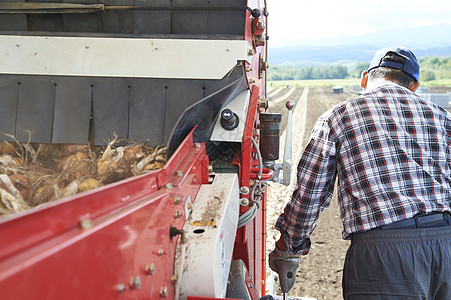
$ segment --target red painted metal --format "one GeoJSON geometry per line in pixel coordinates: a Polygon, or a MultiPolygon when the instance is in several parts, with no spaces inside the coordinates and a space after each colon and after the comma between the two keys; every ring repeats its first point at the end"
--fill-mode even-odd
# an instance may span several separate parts
{"type": "Polygon", "coordinates": [[[266,168],[262,168],[262,174],[260,177],[260,179],[258,175],[259,169],[260,168],[254,167],[251,168],[251,173],[250,177],[251,179],[255,179],[268,180],[272,178],[274,174],[274,171],[270,169],[266,168]]]}
{"type": "MultiPolygon", "coordinates": [[[[249,0],[247,4],[251,9],[259,8],[262,14],[260,18],[265,25],[265,28],[258,28],[256,19],[247,11],[246,16],[245,38],[253,48],[254,53],[251,63],[246,65],[246,74],[251,92],[251,96],[242,144],[241,150],[235,154],[234,163],[239,166],[239,178],[241,187],[250,187],[251,182],[257,179],[258,169],[258,162],[256,158],[256,149],[253,148],[251,137],[255,138],[258,142],[259,131],[257,130],[258,126],[258,115],[261,109],[259,99],[266,98],[266,70],[261,70],[262,59],[267,57],[266,53],[267,47],[266,42],[263,46],[255,44],[255,39],[257,35],[265,35],[266,27],[266,1],[256,0],[249,0]]],[[[266,194],[260,202],[260,209],[255,219],[249,224],[237,230],[233,259],[242,259],[247,267],[249,277],[245,280],[253,300],[264,295],[266,287],[266,194]]],[[[261,179],[266,180],[272,177],[272,170],[265,169],[261,179]]],[[[249,208],[241,207],[241,214],[249,208]]],[[[249,199],[249,195],[242,194],[241,197],[249,199]]]]}
{"type": "MultiPolygon", "coordinates": [[[[265,293],[266,272],[265,259],[265,251],[266,236],[262,233],[266,232],[266,224],[264,215],[265,211],[259,210],[255,219],[249,224],[237,230],[233,259],[242,259],[248,269],[249,277],[249,291],[253,296],[254,300],[265,293]]],[[[248,114],[245,127],[241,151],[235,155],[234,163],[239,166],[240,182],[240,186],[250,187],[252,177],[257,179],[258,167],[258,161],[256,158],[256,150],[253,145],[251,137],[258,139],[256,128],[258,120],[258,95],[259,87],[254,85],[251,91],[251,96],[248,114]]],[[[248,208],[243,206],[240,212],[245,212],[248,208]]],[[[247,199],[250,195],[241,195],[247,199]]],[[[266,197],[263,197],[262,202],[266,201],[266,197]]]]}
{"type": "Polygon", "coordinates": [[[208,183],[207,157],[204,144],[192,144],[192,132],[185,140],[163,169],[107,186],[100,189],[42,206],[21,215],[3,219],[0,224],[0,290],[3,299],[69,299],[160,298],[160,294],[174,298],[174,289],[171,283],[172,267],[174,263],[175,249],[178,236],[170,237],[170,227],[182,228],[185,221],[185,203],[189,197],[193,202],[201,184],[208,183]]]}
{"type": "MultiPolygon", "coordinates": [[[[170,227],[181,229],[185,221],[185,204],[188,199],[194,201],[201,184],[208,183],[208,159],[204,144],[194,144],[191,133],[162,169],[106,186],[97,190],[44,205],[16,216],[4,217],[0,222],[0,292],[3,299],[34,299],[131,299],[136,298],[157,299],[163,296],[172,299],[174,295],[174,289],[171,281],[176,245],[179,236],[170,237],[170,227]]],[[[235,154],[234,163],[238,165],[240,186],[249,186],[257,178],[258,162],[251,138],[258,140],[258,129],[259,99],[266,97],[266,71],[261,69],[261,60],[266,57],[266,46],[259,46],[254,43],[256,35],[265,34],[266,29],[257,28],[255,19],[247,10],[244,39],[253,47],[253,55],[250,64],[245,61],[246,73],[251,95],[241,150],[235,154]]],[[[246,282],[253,299],[263,296],[265,291],[266,261],[266,196],[264,195],[257,215],[253,222],[237,230],[233,259],[243,259],[248,269],[246,282]]],[[[266,2],[261,0],[249,0],[247,4],[251,9],[258,8],[263,12],[261,18],[266,25],[266,2]]],[[[266,169],[261,179],[271,176],[271,171],[266,169]]],[[[202,299],[194,296],[187,299],[202,299]]],[[[248,209],[243,207],[241,213],[248,209]]]]}

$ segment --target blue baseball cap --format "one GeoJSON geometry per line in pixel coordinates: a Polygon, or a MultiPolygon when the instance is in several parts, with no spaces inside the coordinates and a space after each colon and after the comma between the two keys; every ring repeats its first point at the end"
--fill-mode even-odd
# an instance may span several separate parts
{"type": "Polygon", "coordinates": [[[402,47],[387,47],[389,48],[384,48],[377,51],[374,56],[370,63],[368,70],[369,71],[372,69],[379,67],[389,67],[395,69],[401,70],[410,75],[418,82],[419,80],[419,65],[416,57],[412,51],[406,48],[402,47]],[[388,52],[392,52],[406,59],[406,63],[401,63],[389,60],[382,60],[388,52]]]}

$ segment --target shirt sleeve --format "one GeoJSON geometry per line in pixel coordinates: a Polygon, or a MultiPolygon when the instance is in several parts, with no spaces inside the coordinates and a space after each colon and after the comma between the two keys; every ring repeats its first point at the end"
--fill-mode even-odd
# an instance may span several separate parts
{"type": "Polygon", "coordinates": [[[316,225],[320,214],[329,206],[332,197],[336,175],[336,152],[337,144],[334,132],[330,127],[329,120],[320,116],[313,129],[309,141],[299,162],[297,172],[297,184],[291,199],[284,208],[284,212],[280,215],[274,227],[285,235],[285,243],[289,252],[293,254],[299,254],[304,255],[308,254],[311,245],[310,236],[316,225]]]}

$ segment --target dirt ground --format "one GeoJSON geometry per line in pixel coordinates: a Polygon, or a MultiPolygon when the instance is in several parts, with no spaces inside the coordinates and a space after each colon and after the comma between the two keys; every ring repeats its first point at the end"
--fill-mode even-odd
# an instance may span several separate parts
{"type": "MultiPolygon", "coordinates": [[[[355,87],[345,87],[342,94],[334,94],[332,87],[312,87],[306,88],[274,88],[268,91],[270,106],[269,112],[281,112],[286,121],[286,109],[284,108],[286,100],[292,100],[297,103],[293,115],[293,143],[292,174],[290,187],[272,183],[268,191],[267,253],[274,249],[274,243],[279,237],[279,232],[274,229],[274,225],[285,204],[290,198],[295,186],[296,177],[295,172],[300,156],[307,141],[311,130],[317,118],[324,112],[340,102],[357,95],[361,88],[355,87]]],[[[310,253],[302,257],[300,267],[297,274],[297,281],[288,296],[330,300],[335,299],[342,299],[342,289],[341,285],[343,264],[347,249],[350,242],[342,240],[341,236],[342,228],[335,192],[330,206],[320,217],[316,228],[311,237],[312,245],[310,253]]],[[[271,274],[268,266],[267,279],[267,292],[276,295],[281,295],[276,273],[271,274]]],[[[431,90],[431,92],[442,93],[442,90],[431,90]]],[[[285,127],[284,120],[281,127],[285,127]]],[[[446,87],[446,91],[451,90],[446,87]]]]}

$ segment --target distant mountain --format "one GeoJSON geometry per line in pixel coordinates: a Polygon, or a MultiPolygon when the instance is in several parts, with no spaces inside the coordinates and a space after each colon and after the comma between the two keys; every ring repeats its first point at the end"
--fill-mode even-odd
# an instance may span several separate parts
{"type": "Polygon", "coordinates": [[[375,51],[380,48],[399,45],[408,47],[413,50],[418,57],[435,55],[451,57],[451,24],[440,24],[408,29],[385,30],[357,37],[318,39],[305,40],[294,46],[280,47],[271,47],[270,42],[268,56],[269,64],[288,64],[296,66],[303,66],[327,64],[339,64],[350,65],[357,62],[368,61],[371,59],[375,51]]]}

